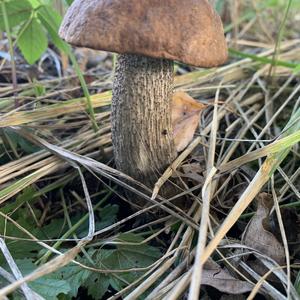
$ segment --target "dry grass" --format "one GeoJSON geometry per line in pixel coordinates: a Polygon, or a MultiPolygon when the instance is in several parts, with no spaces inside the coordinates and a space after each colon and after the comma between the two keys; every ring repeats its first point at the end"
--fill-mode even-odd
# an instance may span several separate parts
{"type": "MultiPolygon", "coordinates": [[[[287,208],[298,216],[300,200],[299,186],[300,160],[299,144],[300,138],[300,88],[299,75],[292,66],[300,61],[300,36],[291,29],[287,37],[276,41],[272,26],[266,26],[265,11],[257,11],[254,17],[242,19],[243,8],[237,5],[238,1],[231,1],[235,5],[232,15],[227,17],[230,25],[228,37],[229,44],[242,52],[252,53],[253,57],[237,58],[232,56],[228,64],[217,69],[188,71],[179,65],[175,81],[175,89],[186,91],[193,97],[209,104],[199,121],[199,129],[194,140],[161,177],[152,191],[114,169],[111,163],[113,158],[110,134],[110,122],[111,74],[105,71],[101,76],[96,70],[88,74],[93,79],[88,83],[99,131],[94,132],[86,107],[85,99],[80,97],[79,83],[74,76],[48,79],[33,83],[22,83],[15,91],[10,84],[0,87],[0,112],[1,146],[0,160],[7,161],[0,166],[0,190],[1,216],[23,233],[21,240],[26,238],[39,245],[39,251],[43,249],[38,261],[40,267],[27,276],[16,276],[17,266],[11,267],[16,280],[0,290],[0,299],[20,287],[25,295],[33,295],[26,283],[54,271],[71,262],[85,269],[116,276],[123,272],[141,272],[141,276],[113,295],[108,299],[179,299],[187,296],[189,300],[198,299],[201,281],[226,293],[229,288],[225,280],[213,283],[214,279],[208,271],[212,259],[220,265],[218,271],[227,270],[234,280],[243,282],[249,299],[253,299],[257,293],[270,296],[274,299],[299,299],[299,284],[297,242],[300,235],[299,224],[288,224],[285,215],[287,208]],[[118,232],[139,234],[144,238],[141,244],[150,243],[161,250],[161,257],[148,267],[126,270],[112,270],[94,265],[81,263],[77,255],[87,255],[88,248],[118,245],[118,232]],[[280,265],[266,253],[262,253],[256,248],[244,244],[243,238],[249,218],[256,210],[252,202],[262,191],[272,195],[273,203],[270,212],[275,211],[277,225],[272,229],[280,231],[285,263],[280,265]],[[14,215],[25,205],[38,226],[42,226],[59,215],[67,223],[76,210],[83,212],[77,224],[69,223],[69,230],[55,239],[41,240],[14,219],[14,215]],[[102,200],[113,199],[126,212],[115,222],[101,229],[95,227],[95,212],[100,192],[102,200]],[[171,199],[164,199],[158,195],[161,186],[175,176],[180,179],[185,187],[180,195],[171,199]],[[123,192],[124,188],[130,190],[151,203],[150,207],[131,213],[123,192]],[[142,224],[133,221],[145,219],[147,213],[158,206],[166,212],[162,217],[149,220],[142,224]],[[187,199],[192,203],[188,210],[179,209],[172,203],[176,198],[187,199]],[[76,237],[76,228],[89,219],[88,231],[84,237],[76,237]],[[260,271],[248,262],[249,252],[263,267],[260,271]],[[46,91],[41,95],[36,95],[36,86],[42,86],[46,91]],[[296,239],[291,239],[288,231],[298,231],[296,239]],[[14,104],[16,99],[23,105],[15,109],[14,104]],[[33,192],[26,198],[26,191],[33,186],[33,192]],[[268,276],[272,273],[276,278],[275,282],[268,276]],[[43,211],[36,217],[36,210],[43,211]],[[67,244],[69,251],[64,253],[67,244]]],[[[4,228],[1,232],[2,249],[6,260],[11,255],[5,244],[20,238],[6,234],[4,228]]],[[[204,288],[201,295],[211,295],[211,291],[204,288]]],[[[0,267],[0,276],[8,275],[0,267]]],[[[254,8],[258,9],[256,1],[252,1],[254,8]]]]}

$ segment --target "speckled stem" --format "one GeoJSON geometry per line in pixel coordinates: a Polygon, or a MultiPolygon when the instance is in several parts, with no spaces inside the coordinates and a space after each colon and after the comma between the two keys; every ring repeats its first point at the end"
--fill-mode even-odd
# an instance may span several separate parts
{"type": "Polygon", "coordinates": [[[171,111],[171,100],[173,89],[173,62],[165,59],[157,59],[135,55],[120,55],[118,58],[113,87],[112,110],[112,137],[116,166],[120,170],[151,188],[166,168],[176,157],[176,153],[172,136],[171,111]]]}

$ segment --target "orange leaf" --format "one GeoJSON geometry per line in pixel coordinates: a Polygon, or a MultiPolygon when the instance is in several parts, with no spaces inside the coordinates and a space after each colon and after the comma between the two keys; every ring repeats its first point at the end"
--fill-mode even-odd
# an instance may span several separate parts
{"type": "Polygon", "coordinates": [[[200,103],[184,92],[175,92],[173,96],[172,103],[172,116],[173,134],[175,146],[178,152],[182,151],[192,140],[197,127],[199,122],[200,115],[203,109],[208,106],[200,103]]]}

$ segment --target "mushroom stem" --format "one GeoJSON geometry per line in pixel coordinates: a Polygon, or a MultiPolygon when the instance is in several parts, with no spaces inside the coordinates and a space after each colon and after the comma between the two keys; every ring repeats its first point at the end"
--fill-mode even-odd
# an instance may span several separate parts
{"type": "Polygon", "coordinates": [[[114,148],[115,161],[118,169],[143,183],[151,189],[154,184],[168,165],[173,161],[176,155],[173,139],[173,135],[171,119],[171,100],[173,89],[173,62],[165,59],[159,59],[136,55],[126,54],[118,55],[118,58],[113,87],[112,108],[112,140],[114,148]]]}

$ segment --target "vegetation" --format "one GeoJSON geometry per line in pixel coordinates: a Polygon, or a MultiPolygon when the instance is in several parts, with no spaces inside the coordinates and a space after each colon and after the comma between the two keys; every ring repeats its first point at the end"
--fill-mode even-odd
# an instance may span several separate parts
{"type": "Polygon", "coordinates": [[[110,129],[110,104],[115,55],[84,49],[74,49],[60,39],[57,32],[64,13],[72,1],[54,0],[0,0],[0,250],[0,299],[139,299],[191,299],[200,292],[201,299],[228,299],[233,295],[239,299],[300,299],[299,245],[300,235],[300,80],[300,32],[299,28],[300,4],[297,0],[240,1],[218,0],[212,1],[222,18],[230,51],[230,57],[224,66],[207,70],[193,68],[180,64],[176,65],[175,90],[187,93],[202,104],[188,121],[200,123],[193,139],[164,173],[151,190],[114,168],[110,129]],[[163,199],[158,192],[171,180],[181,192],[171,199],[163,199]],[[131,198],[136,196],[144,198],[150,206],[132,209],[131,198]]]}

